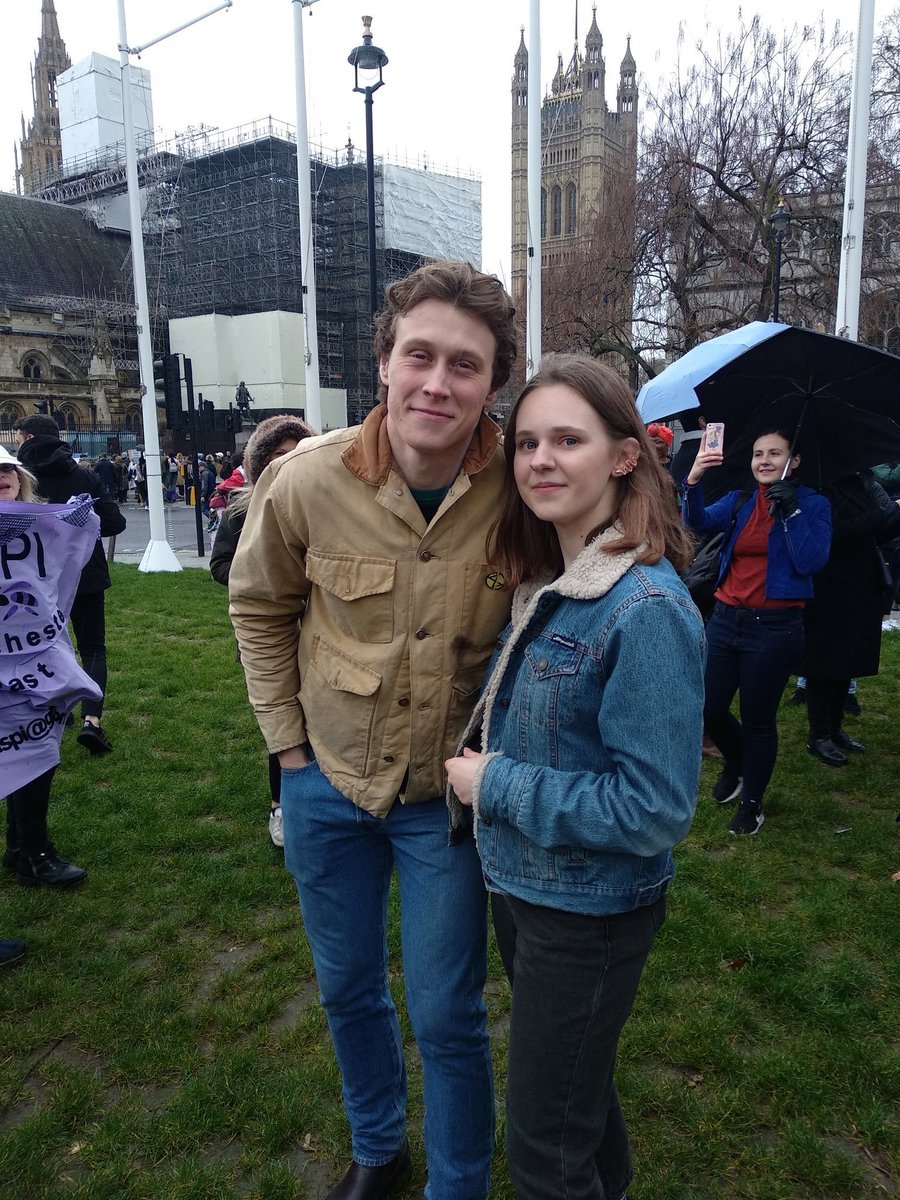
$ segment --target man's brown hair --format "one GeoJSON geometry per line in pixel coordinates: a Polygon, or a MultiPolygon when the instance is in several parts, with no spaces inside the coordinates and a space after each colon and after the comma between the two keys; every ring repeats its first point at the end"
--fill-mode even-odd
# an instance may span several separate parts
{"type": "MultiPolygon", "coordinates": [[[[495,337],[497,345],[492,371],[491,390],[496,391],[506,383],[517,355],[517,342],[514,322],[515,308],[509,296],[496,276],[484,274],[468,264],[443,260],[426,264],[405,278],[390,285],[386,290],[387,307],[375,317],[374,353],[377,359],[389,357],[395,342],[397,320],[425,300],[439,300],[459,308],[485,323],[495,337]]],[[[379,390],[379,399],[383,400],[386,394],[383,384],[379,390]]]]}

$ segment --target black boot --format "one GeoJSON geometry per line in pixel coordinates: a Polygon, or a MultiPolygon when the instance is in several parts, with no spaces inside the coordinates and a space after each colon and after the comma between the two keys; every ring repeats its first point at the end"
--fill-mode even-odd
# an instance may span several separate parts
{"type": "Polygon", "coordinates": [[[401,1183],[409,1176],[411,1169],[409,1146],[406,1141],[398,1154],[388,1162],[380,1166],[371,1167],[362,1165],[354,1161],[338,1185],[327,1195],[326,1200],[382,1200],[396,1185],[401,1183]]]}
{"type": "Polygon", "coordinates": [[[87,876],[87,871],[61,859],[52,847],[48,850],[36,853],[20,851],[18,859],[17,883],[26,886],[35,887],[43,885],[58,888],[66,888],[80,885],[87,876]]]}

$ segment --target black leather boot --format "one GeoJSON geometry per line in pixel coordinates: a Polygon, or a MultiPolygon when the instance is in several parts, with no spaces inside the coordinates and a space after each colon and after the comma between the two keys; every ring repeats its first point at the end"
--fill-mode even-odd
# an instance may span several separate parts
{"type": "Polygon", "coordinates": [[[354,1161],[338,1185],[327,1195],[326,1200],[381,1200],[391,1191],[393,1187],[407,1179],[411,1170],[411,1162],[408,1142],[405,1142],[398,1154],[387,1163],[380,1166],[364,1166],[354,1161]]]}
{"type": "Polygon", "coordinates": [[[60,888],[66,888],[80,885],[87,876],[87,871],[63,860],[52,850],[30,854],[20,850],[18,861],[17,883],[29,887],[46,886],[60,888]]]}
{"type": "Polygon", "coordinates": [[[807,751],[827,765],[835,767],[847,765],[849,761],[848,757],[841,751],[837,747],[831,738],[820,738],[807,743],[807,751]]]}

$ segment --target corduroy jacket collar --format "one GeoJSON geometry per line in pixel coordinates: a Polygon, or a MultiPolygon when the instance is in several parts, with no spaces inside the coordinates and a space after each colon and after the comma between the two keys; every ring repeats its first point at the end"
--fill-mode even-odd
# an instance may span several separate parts
{"type": "MultiPolygon", "coordinates": [[[[387,481],[393,462],[393,458],[386,424],[387,408],[386,403],[380,403],[369,414],[360,427],[358,435],[342,455],[343,464],[360,480],[374,486],[383,486],[387,481]]],[[[487,414],[483,414],[475,430],[461,467],[462,472],[470,476],[480,471],[493,460],[501,430],[487,414]]]]}

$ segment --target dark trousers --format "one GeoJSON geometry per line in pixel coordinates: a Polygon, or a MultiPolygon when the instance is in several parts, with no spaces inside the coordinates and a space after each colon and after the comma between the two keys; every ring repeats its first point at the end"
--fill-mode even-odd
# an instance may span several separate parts
{"type": "Polygon", "coordinates": [[[52,781],[56,770],[55,766],[7,796],[7,820],[6,841],[8,849],[17,850],[32,855],[51,850],[47,820],[52,781]]]}
{"type": "Polygon", "coordinates": [[[788,676],[795,673],[805,647],[802,609],[744,609],[718,603],[707,626],[708,653],[705,680],[704,724],[707,732],[724,757],[726,768],[743,777],[743,802],[760,805],[778,759],[777,711],[788,676]],[[730,712],[731,703],[739,692],[740,722],[730,712]]]}
{"type": "Polygon", "coordinates": [[[851,679],[817,679],[807,677],[806,695],[809,725],[809,738],[810,742],[830,737],[841,729],[846,698],[851,679]]]}
{"type": "MultiPolygon", "coordinates": [[[[107,685],[107,663],[105,639],[105,592],[99,591],[76,595],[71,612],[71,621],[78,651],[84,671],[98,684],[105,696],[107,685]]],[[[82,716],[103,716],[103,697],[98,701],[84,701],[82,705],[82,716]]]]}
{"type": "Polygon", "coordinates": [[[512,986],[506,1101],[506,1147],[510,1176],[519,1200],[621,1200],[632,1177],[632,1166],[627,1129],[614,1080],[618,1040],[633,1005],[640,977],[657,930],[665,920],[665,899],[627,913],[605,916],[582,915],[534,905],[509,897],[491,897],[497,942],[512,986]]]}
{"type": "Polygon", "coordinates": [[[272,809],[280,804],[281,780],[281,768],[278,756],[277,754],[268,754],[268,773],[271,804],[272,809]]]}

